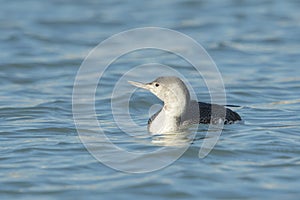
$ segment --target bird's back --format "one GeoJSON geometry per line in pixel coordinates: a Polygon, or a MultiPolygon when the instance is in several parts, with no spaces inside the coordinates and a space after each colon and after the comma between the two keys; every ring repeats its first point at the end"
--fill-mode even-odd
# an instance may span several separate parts
{"type": "MultiPolygon", "coordinates": [[[[231,124],[237,121],[238,121],[242,120],[238,113],[235,112],[230,109],[220,105],[201,102],[191,101],[188,109],[183,118],[182,123],[182,124],[186,125],[191,124],[211,124],[209,123],[215,124],[220,122],[220,118],[224,120],[224,124],[231,124]]],[[[162,110],[160,110],[154,114],[148,121],[148,126],[151,126],[152,122],[157,119],[156,118],[162,110]]]]}
{"type": "Polygon", "coordinates": [[[201,102],[191,101],[191,103],[187,115],[192,117],[195,124],[198,119],[198,123],[204,124],[208,124],[213,123],[211,124],[219,123],[221,118],[222,119],[224,120],[224,124],[230,124],[236,121],[240,121],[241,117],[235,112],[230,109],[220,105],[201,102]],[[193,114],[191,116],[191,113],[195,113],[193,114]]]}

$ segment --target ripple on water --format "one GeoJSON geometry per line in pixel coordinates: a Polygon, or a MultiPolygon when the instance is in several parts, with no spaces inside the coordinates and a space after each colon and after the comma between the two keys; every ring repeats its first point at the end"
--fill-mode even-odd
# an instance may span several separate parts
{"type": "MultiPolygon", "coordinates": [[[[296,199],[299,195],[300,178],[299,99],[299,1],[213,1],[194,1],[176,2],[172,1],[122,2],[117,1],[97,2],[92,0],[82,1],[29,1],[5,1],[0,8],[0,41],[2,49],[0,56],[0,127],[0,195],[1,199],[100,199],[132,199],[136,198],[151,199],[172,199],[176,198],[193,199],[264,199],[268,198],[287,199],[296,199]],[[85,148],[79,137],[73,120],[72,105],[73,82],[83,59],[94,46],[111,35],[132,27],[146,26],[151,25],[173,28],[190,36],[203,45],[217,64],[226,87],[227,103],[242,106],[234,109],[244,118],[244,123],[225,126],[218,143],[207,157],[199,159],[198,154],[205,137],[207,126],[200,126],[191,145],[181,158],[171,165],[161,170],[146,174],[130,174],[118,172],[97,161],[85,148]]],[[[115,83],[125,72],[133,67],[150,62],[156,62],[172,66],[187,77],[202,101],[210,101],[210,95],[203,80],[196,76],[195,70],[190,68],[188,63],[167,52],[145,50],[124,55],[114,62],[104,74],[96,91],[96,115],[108,138],[117,145],[131,152],[150,152],[165,146],[190,142],[190,138],[180,135],[176,144],[171,136],[149,135],[146,128],[149,112],[152,105],[162,103],[148,93],[139,92],[131,96],[129,110],[133,119],[139,126],[127,134],[118,127],[111,113],[111,96],[115,83]]],[[[81,129],[83,136],[102,153],[108,156],[111,152],[108,143],[102,140],[95,126],[88,121],[89,129],[81,129]]],[[[78,106],[83,117],[90,117],[93,113],[87,106],[91,99],[85,98],[78,106]]],[[[159,75],[151,68],[147,68],[141,73],[132,73],[133,80],[137,80],[145,73],[149,79],[159,75]]],[[[126,95],[115,95],[121,110],[128,103],[123,99],[126,95]]],[[[116,162],[130,165],[133,161],[120,156],[116,162]]],[[[87,80],[96,76],[98,71],[86,75],[87,80]]],[[[91,86],[87,83],[81,86],[83,90],[91,86]]],[[[146,167],[153,163],[144,162],[146,167]]]]}

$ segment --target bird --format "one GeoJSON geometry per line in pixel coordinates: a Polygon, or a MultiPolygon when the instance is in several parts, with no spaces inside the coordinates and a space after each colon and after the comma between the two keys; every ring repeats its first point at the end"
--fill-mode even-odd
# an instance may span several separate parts
{"type": "Polygon", "coordinates": [[[178,77],[174,76],[163,76],[157,78],[153,81],[149,83],[144,83],[132,81],[127,81],[132,85],[136,87],[144,89],[149,91],[158,97],[163,103],[163,107],[153,115],[152,115],[148,121],[148,131],[151,133],[160,134],[172,132],[187,128],[189,125],[196,124],[216,124],[220,123],[229,124],[242,120],[239,114],[226,107],[222,105],[199,102],[195,100],[191,100],[190,94],[188,89],[184,82],[178,77]]]}

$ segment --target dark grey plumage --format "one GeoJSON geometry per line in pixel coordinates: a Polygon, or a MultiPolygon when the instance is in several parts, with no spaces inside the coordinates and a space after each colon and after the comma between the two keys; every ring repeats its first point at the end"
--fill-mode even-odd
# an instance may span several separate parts
{"type": "Polygon", "coordinates": [[[224,124],[231,124],[236,121],[240,121],[241,119],[241,117],[235,112],[230,109],[220,105],[214,104],[204,103],[202,102],[198,102],[199,108],[199,112],[200,114],[199,119],[199,123],[207,124],[210,123],[216,123],[215,121],[223,117],[225,112],[225,117],[224,124]],[[212,106],[214,106],[215,111],[212,115],[212,106]]]}
{"type": "MultiPolygon", "coordinates": [[[[208,124],[212,123],[213,124],[218,123],[218,122],[220,118],[224,118],[225,113],[225,117],[224,124],[231,124],[237,121],[241,121],[241,118],[239,114],[224,106],[219,105],[215,104],[211,104],[202,102],[197,102],[199,110],[198,113],[199,116],[193,116],[189,115],[190,117],[190,124],[196,123],[203,124],[208,124]],[[214,106],[214,112],[212,115],[212,106],[214,106]]],[[[152,122],[161,111],[161,109],[149,118],[148,122],[148,126],[152,122]]],[[[190,110],[195,110],[192,105],[190,110]]],[[[193,111],[187,111],[190,113],[193,111]]]]}

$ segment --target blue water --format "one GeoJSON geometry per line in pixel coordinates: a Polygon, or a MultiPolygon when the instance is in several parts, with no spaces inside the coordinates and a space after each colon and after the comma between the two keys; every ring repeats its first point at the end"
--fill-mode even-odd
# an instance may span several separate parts
{"type": "MultiPolygon", "coordinates": [[[[82,1],[39,1],[35,0],[21,1],[0,0],[0,15],[0,155],[0,199],[164,199],[298,199],[300,195],[300,139],[299,135],[300,125],[300,67],[299,51],[300,47],[300,4],[297,0],[207,1],[97,1],[90,0],[82,1]],[[73,120],[72,105],[73,84],[78,70],[85,57],[97,44],[114,34],[133,28],[146,26],[158,26],[173,29],[188,35],[204,46],[217,65],[222,75],[226,90],[227,103],[242,106],[234,109],[244,118],[244,123],[236,124],[225,127],[217,144],[209,155],[203,159],[197,158],[205,127],[200,127],[196,135],[197,139],[178,160],[165,168],[149,173],[135,174],[120,172],[106,166],[94,158],[87,150],[80,140],[73,120]]],[[[194,77],[192,69],[184,62],[159,52],[142,52],[120,58],[112,69],[104,75],[103,84],[109,86],[114,85],[123,74],[133,66],[154,61],[173,66],[188,77],[192,85],[196,87],[198,97],[207,103],[210,99],[204,83],[194,77]]],[[[116,144],[131,151],[145,151],[158,146],[151,143],[152,136],[147,135],[147,129],[132,131],[141,138],[128,137],[112,123],[110,108],[110,86],[106,89],[97,91],[96,100],[97,114],[99,121],[103,122],[109,136],[116,144]]],[[[149,106],[160,102],[151,94],[138,90],[131,100],[130,107],[131,114],[137,124],[146,124],[149,106]]],[[[155,71],[147,70],[148,77],[160,76],[155,71]]],[[[97,134],[86,131],[88,137],[97,138],[97,134]]],[[[101,151],[107,154],[105,146],[101,146],[101,151]]]]}

